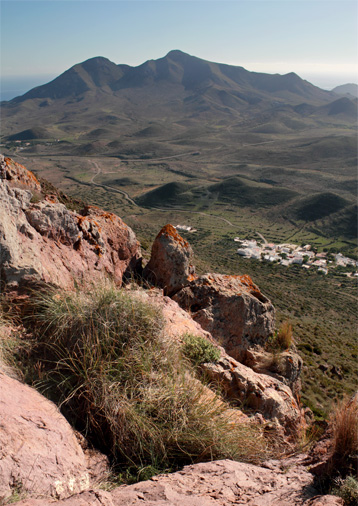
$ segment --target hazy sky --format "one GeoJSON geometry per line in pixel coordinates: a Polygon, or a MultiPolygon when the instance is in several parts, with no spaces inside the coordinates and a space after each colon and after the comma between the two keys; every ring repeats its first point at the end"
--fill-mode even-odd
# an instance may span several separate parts
{"type": "Polygon", "coordinates": [[[76,64],[94,56],[104,56],[116,63],[138,65],[149,59],[157,59],[173,49],[178,49],[198,57],[213,61],[243,66],[248,70],[284,74],[292,71],[320,87],[329,89],[346,82],[358,82],[358,25],[357,2],[348,0],[196,0],[167,0],[163,1],[141,0],[1,0],[1,75],[5,83],[15,82],[13,78],[45,82],[76,64]]]}

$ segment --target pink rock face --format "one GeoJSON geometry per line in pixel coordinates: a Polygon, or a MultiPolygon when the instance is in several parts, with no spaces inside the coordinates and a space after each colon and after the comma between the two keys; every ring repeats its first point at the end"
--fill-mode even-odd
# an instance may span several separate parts
{"type": "Polygon", "coordinates": [[[193,252],[189,244],[180,236],[172,225],[168,224],[161,229],[152,246],[151,258],[144,270],[144,277],[157,286],[163,288],[164,294],[170,296],[194,279],[195,275],[195,269],[192,263],[193,256],[193,252]]]}
{"type": "Polygon", "coordinates": [[[173,298],[181,307],[190,312],[192,318],[200,324],[203,329],[209,332],[226,351],[232,357],[240,361],[246,361],[246,350],[254,346],[264,346],[269,336],[273,333],[275,321],[275,311],[271,303],[260,291],[258,287],[254,284],[249,276],[231,276],[216,274],[206,274],[195,279],[175,294],[173,298]]]}
{"type": "Polygon", "coordinates": [[[24,492],[29,492],[37,496],[66,497],[89,487],[90,483],[85,456],[70,426],[54,405],[33,389],[1,373],[0,374],[0,500],[11,496],[12,491],[17,488],[24,492]]]}
{"type": "MultiPolygon", "coordinates": [[[[37,203],[31,203],[33,189],[31,177],[29,185],[21,184],[21,188],[17,188],[18,180],[13,178],[10,185],[6,179],[0,180],[0,263],[2,279],[5,283],[15,286],[40,281],[67,288],[77,283],[95,282],[104,276],[110,276],[119,286],[122,282],[123,276],[135,269],[141,257],[139,245],[132,230],[117,216],[94,207],[87,207],[80,215],[68,209],[53,197],[48,197],[37,203]]],[[[31,173],[21,166],[16,166],[19,172],[21,167],[26,173],[22,180],[26,181],[31,173]]]]}
{"type": "MultiPolygon", "coordinates": [[[[271,461],[264,467],[224,460],[187,466],[181,471],[171,474],[158,476],[149,481],[139,483],[134,485],[117,488],[110,493],[101,491],[94,491],[84,492],[55,504],[67,506],[141,506],[223,506],[236,505],[259,506],[304,506],[342,505],[341,499],[330,496],[316,496],[312,503],[310,498],[318,492],[312,487],[312,475],[300,464],[297,458],[282,462],[276,461],[271,461]]],[[[25,501],[20,501],[19,506],[47,506],[50,502],[42,501],[25,501]]]]}

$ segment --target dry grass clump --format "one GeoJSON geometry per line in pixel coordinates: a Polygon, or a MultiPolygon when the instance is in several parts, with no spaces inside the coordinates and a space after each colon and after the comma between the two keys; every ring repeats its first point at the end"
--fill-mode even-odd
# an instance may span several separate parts
{"type": "Polygon", "coordinates": [[[0,309],[0,372],[2,372],[13,378],[18,378],[19,374],[17,367],[16,361],[14,356],[19,346],[19,338],[18,333],[13,326],[11,321],[5,318],[0,309]]]}
{"type": "Polygon", "coordinates": [[[357,471],[358,451],[358,395],[351,399],[345,398],[337,405],[331,417],[330,424],[332,431],[332,451],[331,464],[332,472],[337,471],[343,476],[357,471]]]}
{"type": "Polygon", "coordinates": [[[42,296],[37,303],[37,320],[39,321],[37,359],[41,358],[45,366],[41,386],[53,399],[59,402],[67,416],[96,445],[112,457],[114,462],[139,469],[150,466],[158,470],[172,469],[187,463],[224,458],[255,462],[266,456],[266,446],[260,430],[252,426],[238,424],[230,414],[228,406],[194,377],[193,367],[180,352],[179,345],[166,339],[163,333],[163,319],[160,310],[129,291],[117,290],[111,284],[84,292],[56,292],[42,296]]]}
{"type": "Polygon", "coordinates": [[[278,332],[277,337],[277,342],[280,348],[284,350],[288,349],[292,346],[293,342],[293,339],[292,326],[289,322],[285,321],[287,322],[283,322],[278,332]]]}

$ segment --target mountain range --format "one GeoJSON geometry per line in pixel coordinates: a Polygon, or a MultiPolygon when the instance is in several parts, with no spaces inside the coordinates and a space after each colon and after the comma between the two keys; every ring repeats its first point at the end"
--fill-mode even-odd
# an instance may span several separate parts
{"type": "Polygon", "coordinates": [[[119,133],[131,134],[149,126],[149,122],[165,120],[163,126],[157,125],[141,135],[168,134],[167,123],[179,136],[183,129],[203,121],[208,125],[231,125],[235,122],[248,120],[255,125],[262,124],[263,116],[289,116],[302,122],[321,121],[328,117],[339,123],[343,120],[353,121],[356,117],[357,102],[353,99],[320,89],[293,73],[284,75],[250,72],[241,67],[209,62],[189,55],[175,49],[162,58],[148,61],[137,67],[118,65],[103,57],[96,57],[74,66],[49,83],[35,88],[21,96],[2,104],[3,124],[2,135],[11,139],[38,138],[55,138],[65,139],[70,132],[77,140],[80,135],[91,133],[91,127],[110,128],[112,133],[98,132],[98,139],[105,138],[112,141],[118,138],[119,133]],[[45,130],[36,131],[39,127],[45,130]]]}

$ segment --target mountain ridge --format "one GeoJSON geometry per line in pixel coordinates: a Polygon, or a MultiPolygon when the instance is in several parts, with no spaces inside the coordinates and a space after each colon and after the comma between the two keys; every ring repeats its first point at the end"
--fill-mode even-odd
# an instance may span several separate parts
{"type": "Polygon", "coordinates": [[[331,92],[321,89],[302,79],[296,74],[292,72],[283,75],[252,72],[240,66],[236,66],[204,60],[178,50],[172,50],[165,56],[156,60],[149,60],[135,67],[123,64],[116,64],[101,56],[94,57],[73,66],[50,82],[32,89],[23,95],[10,100],[11,103],[17,103],[34,98],[65,98],[73,95],[77,96],[97,88],[109,87],[113,92],[129,87],[136,87],[150,84],[160,81],[183,85],[189,91],[208,84],[232,88],[239,87],[251,87],[257,90],[272,93],[284,90],[308,97],[317,98],[324,100],[333,96],[331,92]]]}

